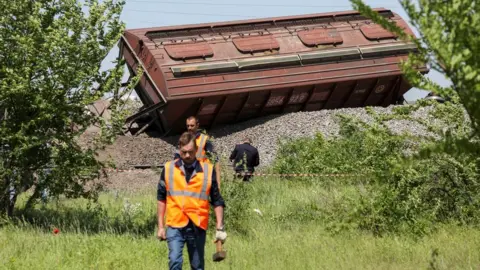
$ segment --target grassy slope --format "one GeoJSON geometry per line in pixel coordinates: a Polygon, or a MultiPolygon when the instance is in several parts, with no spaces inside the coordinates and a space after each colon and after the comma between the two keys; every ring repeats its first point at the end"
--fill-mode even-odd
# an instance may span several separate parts
{"type": "MultiPolygon", "coordinates": [[[[477,269],[480,265],[480,231],[452,226],[443,228],[435,234],[416,241],[404,236],[388,236],[380,238],[358,232],[330,235],[319,217],[303,222],[296,221],[296,213],[306,204],[328,207],[329,202],[338,195],[346,192],[354,194],[355,187],[326,188],[321,185],[271,179],[259,179],[246,190],[252,193],[252,203],[245,209],[248,217],[243,226],[247,231],[247,235],[230,231],[226,246],[228,260],[215,264],[210,260],[214,250],[210,230],[206,250],[206,269],[426,269],[432,259],[432,250],[438,247],[439,255],[436,262],[438,269],[477,269]],[[263,212],[263,216],[254,212],[255,207],[263,212]]],[[[120,194],[117,198],[112,194],[104,194],[100,201],[106,211],[86,211],[86,204],[80,200],[61,202],[58,207],[53,203],[45,210],[33,213],[45,221],[37,227],[10,224],[0,228],[0,261],[5,263],[0,268],[9,269],[168,269],[166,243],[155,240],[155,201],[154,192],[133,194],[120,194]],[[126,196],[131,203],[140,203],[137,210],[124,211],[126,196]],[[50,233],[53,226],[59,227],[61,231],[57,236],[50,233]]],[[[185,267],[188,261],[185,248],[185,267]]],[[[225,183],[225,189],[234,187],[225,183]]]]}

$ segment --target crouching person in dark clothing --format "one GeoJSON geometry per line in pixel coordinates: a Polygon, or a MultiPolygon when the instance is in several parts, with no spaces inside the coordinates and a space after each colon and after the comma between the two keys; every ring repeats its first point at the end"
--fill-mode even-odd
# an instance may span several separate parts
{"type": "Polygon", "coordinates": [[[243,181],[249,181],[253,176],[250,174],[254,173],[255,169],[260,163],[258,149],[251,145],[253,141],[249,138],[245,138],[242,144],[237,144],[231,154],[229,159],[234,162],[234,169],[238,178],[243,178],[243,181]]]}

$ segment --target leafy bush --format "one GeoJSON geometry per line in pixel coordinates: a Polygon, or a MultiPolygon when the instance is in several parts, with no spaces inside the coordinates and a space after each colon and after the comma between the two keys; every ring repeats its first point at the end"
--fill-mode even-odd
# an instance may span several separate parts
{"type": "MultiPolygon", "coordinates": [[[[224,210],[224,218],[226,230],[229,232],[239,232],[237,233],[247,234],[247,227],[248,222],[251,217],[251,204],[253,193],[252,186],[248,183],[244,183],[240,181],[222,181],[221,186],[221,194],[225,201],[226,206],[224,210]]],[[[216,222],[215,212],[210,210],[209,227],[214,230],[216,222]]]]}
{"type": "Polygon", "coordinates": [[[274,166],[277,171],[281,173],[347,173],[367,175],[383,171],[388,168],[390,160],[401,154],[401,150],[408,147],[409,141],[405,139],[405,136],[390,136],[390,133],[384,128],[376,126],[366,126],[358,120],[347,116],[340,116],[340,136],[332,139],[328,140],[318,133],[314,139],[307,138],[303,138],[299,140],[288,140],[282,143],[278,153],[278,157],[274,166]]]}
{"type": "Polygon", "coordinates": [[[454,222],[464,224],[479,224],[480,210],[480,185],[478,180],[480,164],[480,146],[478,141],[467,139],[468,129],[462,113],[462,108],[454,104],[436,104],[428,103],[412,106],[398,107],[391,115],[377,115],[373,110],[369,110],[374,120],[370,123],[346,116],[339,116],[340,135],[327,140],[320,134],[313,138],[285,141],[281,145],[274,168],[280,173],[295,172],[324,173],[346,173],[359,174],[359,177],[347,178],[329,178],[334,180],[325,183],[334,184],[364,185],[365,189],[358,197],[336,199],[322,214],[332,230],[342,230],[348,228],[357,228],[371,231],[377,234],[398,231],[406,231],[418,234],[424,234],[435,228],[436,223],[454,222]],[[388,128],[387,122],[394,119],[414,121],[425,125],[426,129],[432,132],[432,136],[416,137],[408,133],[396,134],[388,128]],[[426,109],[425,105],[430,105],[430,115],[438,121],[434,126],[423,120],[412,117],[413,113],[420,108],[426,109]],[[449,151],[449,146],[453,140],[457,142],[463,140],[470,150],[469,152],[449,151]],[[445,149],[438,152],[438,148],[445,149]]]}
{"type": "Polygon", "coordinates": [[[427,232],[436,222],[454,222],[464,224],[478,224],[479,220],[480,200],[480,187],[478,180],[479,166],[475,161],[477,157],[466,154],[459,155],[443,154],[435,154],[430,157],[422,160],[412,160],[403,164],[395,169],[391,169],[386,177],[379,179],[376,192],[371,200],[366,198],[363,201],[363,209],[355,216],[365,218],[359,225],[366,228],[374,228],[376,224],[383,224],[384,228],[375,230],[379,233],[390,229],[398,229],[406,224],[408,229],[418,233],[427,232]],[[375,212],[375,216],[369,214],[375,212]]]}

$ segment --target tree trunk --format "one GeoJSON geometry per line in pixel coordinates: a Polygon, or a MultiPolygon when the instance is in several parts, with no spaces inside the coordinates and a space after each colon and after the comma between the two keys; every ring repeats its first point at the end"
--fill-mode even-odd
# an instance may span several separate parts
{"type": "Polygon", "coordinates": [[[7,208],[7,213],[8,217],[13,217],[14,209],[17,197],[17,194],[13,194],[15,195],[9,196],[9,200],[7,208]]]}
{"type": "Polygon", "coordinates": [[[8,203],[9,203],[8,199],[3,198],[5,197],[4,195],[6,194],[2,194],[2,197],[0,201],[0,217],[5,215],[6,213],[7,215],[9,214],[8,207],[8,203]]]}
{"type": "Polygon", "coordinates": [[[14,208],[16,201],[17,197],[17,193],[15,189],[10,185],[10,181],[6,180],[5,179],[5,184],[2,188],[3,193],[0,198],[0,215],[5,215],[6,213],[8,217],[12,217],[14,212],[14,208]]]}
{"type": "Polygon", "coordinates": [[[33,194],[30,196],[25,205],[25,209],[32,209],[35,204],[35,203],[40,196],[38,186],[35,186],[35,188],[33,194]]]}

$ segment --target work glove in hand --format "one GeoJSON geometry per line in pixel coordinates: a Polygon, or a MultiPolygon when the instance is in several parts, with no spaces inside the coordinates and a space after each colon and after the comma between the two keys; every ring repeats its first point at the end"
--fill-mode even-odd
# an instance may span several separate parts
{"type": "Polygon", "coordinates": [[[217,230],[216,233],[216,241],[222,241],[220,242],[224,243],[227,237],[227,233],[225,231],[221,231],[217,230]]]}

